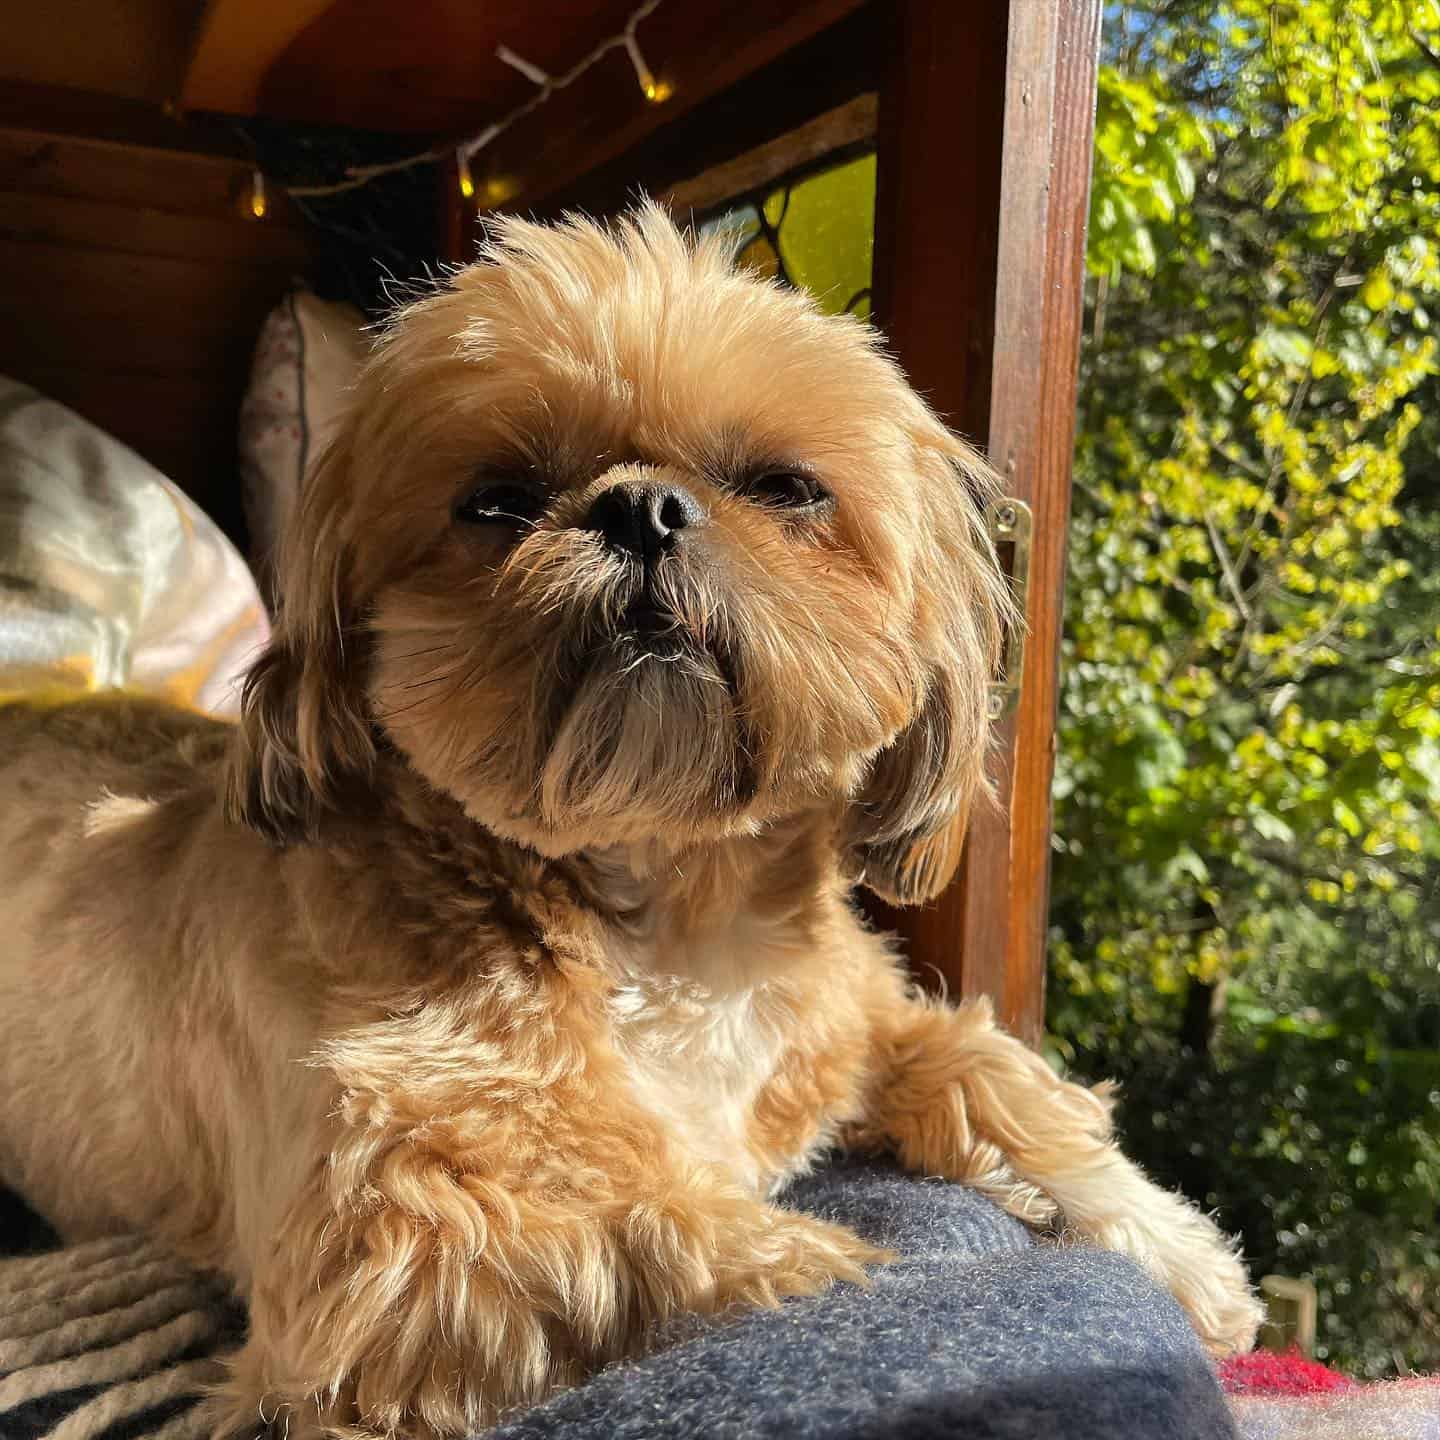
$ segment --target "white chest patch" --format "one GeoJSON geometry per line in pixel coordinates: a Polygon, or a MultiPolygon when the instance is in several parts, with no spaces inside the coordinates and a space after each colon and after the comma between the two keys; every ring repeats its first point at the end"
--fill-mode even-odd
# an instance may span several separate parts
{"type": "MultiPolygon", "coordinates": [[[[699,1158],[725,1167],[747,1186],[759,1188],[760,1168],[747,1145],[748,1122],[756,1099],[771,1078],[782,1053],[782,1003],[762,977],[766,969],[752,950],[742,958],[708,953],[711,947],[689,948],[663,969],[652,947],[642,942],[626,947],[623,970],[631,978],[616,991],[611,1003],[617,1047],[627,1062],[635,1095],[647,1110],[663,1118],[670,1133],[699,1158]]],[[[741,937],[727,936],[733,946],[741,937]]]]}

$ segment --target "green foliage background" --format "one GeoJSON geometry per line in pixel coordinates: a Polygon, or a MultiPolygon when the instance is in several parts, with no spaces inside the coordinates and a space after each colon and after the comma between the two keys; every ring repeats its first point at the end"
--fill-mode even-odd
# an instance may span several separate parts
{"type": "Polygon", "coordinates": [[[1089,241],[1090,280],[1067,600],[1053,882],[1050,1017],[1053,1042],[1076,1071],[1122,1078],[1125,1142],[1156,1174],[1209,1204],[1242,1236],[1255,1272],[1311,1277],[1321,1292],[1320,1356],[1367,1375],[1440,1367],[1440,435],[1440,4],[1432,0],[1139,0],[1107,7],[1089,241]]]}

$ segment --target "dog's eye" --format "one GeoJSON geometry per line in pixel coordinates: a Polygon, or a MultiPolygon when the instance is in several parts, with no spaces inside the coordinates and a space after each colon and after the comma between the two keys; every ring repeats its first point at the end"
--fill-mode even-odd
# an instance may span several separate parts
{"type": "Polygon", "coordinates": [[[518,526],[529,525],[538,517],[543,507],[541,497],[537,491],[526,485],[510,481],[486,483],[473,491],[456,509],[456,519],[467,523],[518,526]]]}
{"type": "Polygon", "coordinates": [[[815,478],[803,471],[783,469],[768,469],[751,474],[743,483],[744,492],[759,503],[769,506],[791,509],[812,509],[827,503],[832,497],[815,478]]]}

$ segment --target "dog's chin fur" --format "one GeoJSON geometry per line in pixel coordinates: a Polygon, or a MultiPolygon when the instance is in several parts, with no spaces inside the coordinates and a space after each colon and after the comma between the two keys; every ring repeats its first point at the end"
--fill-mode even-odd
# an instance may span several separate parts
{"type": "MultiPolygon", "coordinates": [[[[741,595],[721,595],[723,619],[689,619],[685,597],[676,597],[665,628],[644,634],[599,618],[588,596],[571,602],[573,574],[556,565],[546,594],[519,597],[506,607],[478,676],[465,676],[457,694],[413,699],[448,683],[433,668],[436,644],[453,623],[453,605],[395,597],[377,614],[373,699],[389,740],[490,830],[556,857],[620,845],[664,848],[676,852],[738,836],[757,835],[775,823],[811,811],[821,818],[837,811],[861,788],[877,755],[915,704],[900,663],[887,666],[880,695],[888,713],[876,716],[856,677],[840,666],[806,672],[802,654],[774,633],[763,615],[750,625],[741,595]],[[779,708],[773,696],[806,692],[816,697],[806,714],[779,708]],[[849,713],[849,724],[827,723],[817,696],[823,686],[834,714],[849,713]],[[418,650],[429,659],[417,667],[409,657],[418,650]],[[789,731],[783,750],[770,737],[789,731]]],[[[595,560],[581,541],[575,570],[595,560]]]]}
{"type": "Polygon", "coordinates": [[[230,1276],[251,1304],[250,1336],[216,1416],[221,1430],[281,1411],[302,1432],[459,1435],[643,1345],[657,1319],[810,1292],[884,1257],[847,1232],[769,1204],[771,1191],[833,1143],[890,1149],[909,1167],[978,1185],[1013,1212],[1133,1254],[1179,1296],[1212,1349],[1249,1344],[1258,1314],[1238,1262],[1211,1222],[1146,1181],[1112,1144],[1105,1096],[1059,1080],[975,1003],[952,1010],[911,993],[895,956],[850,907],[856,882],[899,904],[930,900],[951,878],[967,809],[985,794],[986,692],[1010,606],[982,521],[990,473],[919,401],[865,327],[733,271],[718,241],[690,243],[648,206],[614,230],[505,222],[480,261],[396,316],[359,384],[350,420],[311,474],[279,567],[284,605],[234,730],[139,699],[0,709],[0,884],[9,913],[0,955],[0,1169],[70,1234],[141,1225],[230,1276]],[[612,545],[594,507],[642,485],[684,496],[689,520],[652,564],[612,545]],[[505,524],[476,500],[498,484],[523,487],[505,524]]]}

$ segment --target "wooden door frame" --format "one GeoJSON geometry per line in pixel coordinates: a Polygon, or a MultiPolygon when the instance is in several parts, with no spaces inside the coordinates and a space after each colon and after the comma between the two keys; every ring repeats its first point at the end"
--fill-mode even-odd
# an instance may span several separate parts
{"type": "Polygon", "coordinates": [[[915,384],[955,429],[985,442],[1007,496],[1026,502],[1033,515],[1024,666],[1018,708],[997,724],[993,769],[999,805],[972,815],[963,863],[955,882],[933,905],[887,916],[904,937],[913,967],[938,973],[952,995],[991,995],[1005,1024],[1034,1044],[1042,1032],[1058,676],[1101,0],[992,0],[966,7],[949,0],[897,0],[881,97],[875,302],[877,318],[915,384]]]}

